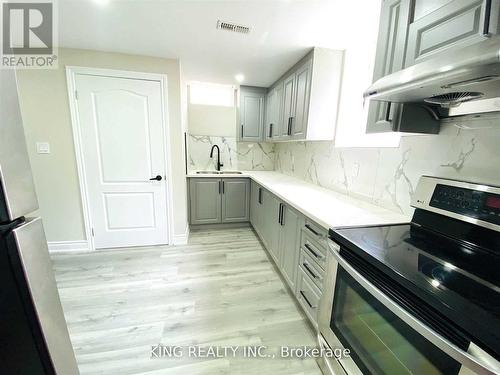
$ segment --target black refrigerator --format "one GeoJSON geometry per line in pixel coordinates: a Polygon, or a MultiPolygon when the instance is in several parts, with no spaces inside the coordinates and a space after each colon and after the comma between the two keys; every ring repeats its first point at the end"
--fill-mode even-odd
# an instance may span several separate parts
{"type": "Polygon", "coordinates": [[[66,323],[60,301],[41,218],[32,213],[39,209],[29,162],[19,104],[15,72],[11,70],[0,70],[0,374],[26,375],[49,374],[68,375],[79,374],[66,323]]]}

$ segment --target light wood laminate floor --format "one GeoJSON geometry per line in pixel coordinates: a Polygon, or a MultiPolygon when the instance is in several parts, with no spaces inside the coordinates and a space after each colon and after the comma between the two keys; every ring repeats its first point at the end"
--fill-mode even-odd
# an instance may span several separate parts
{"type": "Polygon", "coordinates": [[[170,346],[207,345],[231,346],[266,345],[271,353],[282,345],[289,346],[315,345],[315,338],[312,330],[289,294],[253,231],[247,227],[240,229],[208,230],[192,232],[188,245],[182,246],[116,249],[77,254],[55,254],[53,258],[58,287],[81,374],[148,374],[152,375],[169,374],[195,375],[202,374],[262,374],[321,375],[314,359],[270,359],[227,358],[206,359],[183,357],[179,359],[165,358],[151,358],[151,346],[159,343],[170,346]]]}

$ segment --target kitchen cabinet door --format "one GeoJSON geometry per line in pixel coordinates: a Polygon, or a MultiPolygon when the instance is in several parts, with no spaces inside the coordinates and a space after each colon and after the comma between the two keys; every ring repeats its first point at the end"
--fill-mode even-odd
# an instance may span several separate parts
{"type": "Polygon", "coordinates": [[[295,292],[298,269],[298,262],[300,247],[300,239],[301,229],[305,222],[303,216],[293,209],[286,205],[285,204],[282,212],[280,242],[280,268],[283,275],[292,290],[295,292]]]}
{"type": "Polygon", "coordinates": [[[189,181],[190,205],[190,224],[212,224],[221,222],[222,215],[221,204],[221,179],[205,178],[191,178],[189,181]]]}
{"type": "Polygon", "coordinates": [[[266,141],[272,142],[279,139],[280,131],[280,124],[281,118],[282,104],[283,84],[279,83],[271,89],[268,94],[266,98],[266,111],[265,134],[264,134],[266,141]]]}
{"type": "MultiPolygon", "coordinates": [[[[373,78],[373,81],[404,68],[404,60],[406,51],[408,30],[411,19],[413,4],[413,0],[384,0],[382,6],[373,78]]],[[[370,101],[366,131],[368,133],[376,133],[392,131],[394,124],[399,121],[401,110],[401,105],[387,102],[370,101]]]]}
{"type": "Polygon", "coordinates": [[[222,223],[246,222],[249,220],[250,208],[250,181],[246,178],[241,179],[236,178],[221,179],[222,185],[222,223]]]}
{"type": "Polygon", "coordinates": [[[277,265],[281,264],[280,263],[279,249],[280,231],[279,217],[280,201],[275,196],[266,190],[262,190],[262,195],[263,209],[262,213],[263,217],[262,222],[262,239],[267,249],[277,265]]]}
{"type": "Polygon", "coordinates": [[[290,125],[290,129],[291,137],[295,139],[303,139],[306,137],[306,133],[308,118],[312,72],[312,60],[309,60],[296,71],[295,78],[294,109],[294,113],[290,125]]]}
{"type": "Polygon", "coordinates": [[[409,66],[419,63],[435,56],[453,49],[458,49],[484,40],[488,37],[499,33],[499,18],[500,0],[455,0],[417,19],[409,26],[408,45],[405,65],[409,66]]]}
{"type": "Polygon", "coordinates": [[[291,122],[294,116],[295,102],[295,73],[292,73],[284,80],[283,85],[283,113],[281,121],[280,136],[281,140],[289,139],[291,134],[291,122]]]}
{"type": "Polygon", "coordinates": [[[259,207],[259,189],[258,185],[254,182],[252,180],[251,184],[250,201],[250,222],[254,228],[258,231],[257,228],[257,215],[259,207]]]}
{"type": "Polygon", "coordinates": [[[263,216],[262,197],[262,193],[263,189],[256,183],[252,181],[251,186],[251,194],[250,217],[250,221],[252,225],[261,238],[262,236],[262,224],[263,216]]]}
{"type": "Polygon", "coordinates": [[[239,141],[246,141],[259,142],[263,140],[264,123],[264,119],[265,99],[266,89],[256,87],[240,86],[240,122],[239,141]]]}

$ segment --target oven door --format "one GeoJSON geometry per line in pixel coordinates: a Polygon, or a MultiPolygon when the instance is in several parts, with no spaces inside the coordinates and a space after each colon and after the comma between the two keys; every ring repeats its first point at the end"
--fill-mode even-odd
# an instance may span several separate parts
{"type": "MultiPolygon", "coordinates": [[[[420,303],[413,314],[411,307],[414,301],[407,300],[403,302],[407,309],[394,302],[398,297],[377,281],[372,283],[373,267],[370,268],[370,275],[364,275],[359,267],[351,265],[345,258],[347,251],[342,254],[338,245],[329,240],[330,250],[328,254],[327,273],[319,313],[319,342],[321,347],[328,347],[333,350],[340,348],[349,349],[350,356],[339,358],[324,358],[322,366],[324,373],[341,373],[339,366],[346,374],[447,374],[493,374],[500,370],[499,363],[494,359],[469,341],[457,334],[453,341],[438,332],[450,332],[451,326],[445,328],[443,321],[438,321],[435,331],[417,317],[426,308],[420,303]],[[391,294],[395,300],[389,298],[386,294],[391,294]]],[[[393,282],[392,287],[396,289],[400,288],[393,282]]]]}

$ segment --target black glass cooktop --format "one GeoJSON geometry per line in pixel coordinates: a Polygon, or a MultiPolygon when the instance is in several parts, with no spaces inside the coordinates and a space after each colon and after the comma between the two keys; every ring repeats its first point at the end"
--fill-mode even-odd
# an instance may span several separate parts
{"type": "Polygon", "coordinates": [[[493,250],[473,245],[469,242],[448,237],[414,224],[385,226],[349,228],[330,231],[330,235],[338,244],[345,246],[382,271],[404,287],[412,292],[466,332],[474,342],[492,354],[498,360],[500,356],[500,255],[493,250]]]}

